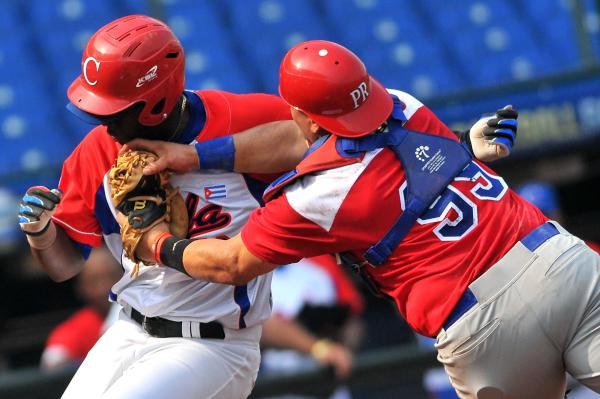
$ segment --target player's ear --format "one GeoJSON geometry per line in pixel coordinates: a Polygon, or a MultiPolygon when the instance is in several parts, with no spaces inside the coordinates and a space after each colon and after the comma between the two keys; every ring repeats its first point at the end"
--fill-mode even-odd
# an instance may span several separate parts
{"type": "Polygon", "coordinates": [[[322,128],[314,121],[311,119],[308,120],[310,121],[309,126],[310,131],[312,134],[316,134],[320,132],[322,128]]]}

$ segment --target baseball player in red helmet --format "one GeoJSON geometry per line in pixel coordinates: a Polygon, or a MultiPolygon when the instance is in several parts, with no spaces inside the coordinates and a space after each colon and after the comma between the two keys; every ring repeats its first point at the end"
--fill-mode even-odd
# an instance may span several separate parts
{"type": "MultiPolygon", "coordinates": [[[[194,148],[204,140],[226,135],[223,148],[233,148],[231,134],[267,123],[282,121],[293,127],[288,106],[279,97],[262,94],[237,95],[221,91],[184,91],[184,52],[178,40],[163,22],[143,15],[134,15],[118,19],[101,28],[92,36],[83,53],[81,74],[68,89],[69,109],[95,126],[64,162],[58,191],[42,187],[31,187],[20,202],[19,221],[34,255],[51,278],[60,282],[78,274],[92,247],[99,247],[103,240],[123,267],[123,275],[107,295],[123,307],[118,321],[112,325],[91,350],[64,393],[63,398],[243,398],[249,395],[257,375],[260,359],[259,343],[262,323],[270,317],[270,273],[236,286],[229,286],[196,280],[173,269],[142,266],[137,279],[130,276],[134,263],[124,255],[115,210],[112,204],[107,174],[123,144],[135,137],[173,141],[194,148]]],[[[213,171],[173,175],[171,182],[185,199],[190,221],[188,238],[236,236],[252,210],[261,204],[259,193],[268,185],[261,176],[213,171]]],[[[204,163],[212,170],[220,165],[204,163]]],[[[300,153],[306,147],[300,141],[300,153]]]]}
{"type": "MultiPolygon", "coordinates": [[[[418,334],[437,338],[438,358],[444,365],[460,398],[564,398],[566,370],[588,387],[600,392],[600,257],[579,239],[510,190],[503,179],[482,163],[474,159],[429,109],[407,92],[386,89],[369,74],[360,59],[345,47],[326,41],[307,41],[290,49],[280,67],[280,94],[291,107],[292,117],[311,146],[295,170],[277,179],[263,195],[267,205],[254,211],[240,234],[228,240],[181,240],[171,237],[162,224],[146,235],[138,252],[141,257],[205,280],[230,284],[242,284],[281,265],[325,253],[338,253],[355,266],[377,291],[393,300],[405,319],[418,334]]],[[[497,129],[494,143],[508,147],[511,138],[504,129],[497,129]]]]}

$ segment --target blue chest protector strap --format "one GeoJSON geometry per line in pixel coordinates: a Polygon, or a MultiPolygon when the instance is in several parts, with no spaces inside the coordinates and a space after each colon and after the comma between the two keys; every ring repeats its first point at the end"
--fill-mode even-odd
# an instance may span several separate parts
{"type": "Polygon", "coordinates": [[[383,264],[389,257],[418,219],[455,178],[472,160],[471,155],[465,147],[458,142],[444,137],[408,130],[402,127],[400,121],[389,118],[389,131],[355,139],[347,138],[339,138],[337,145],[338,151],[349,155],[385,147],[389,147],[396,155],[401,163],[406,175],[407,185],[405,208],[402,214],[382,239],[366,251],[364,256],[368,262],[375,266],[383,264]]]}

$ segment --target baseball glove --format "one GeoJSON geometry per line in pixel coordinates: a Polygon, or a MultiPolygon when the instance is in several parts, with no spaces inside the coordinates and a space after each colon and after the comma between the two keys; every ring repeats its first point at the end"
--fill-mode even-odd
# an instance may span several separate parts
{"type": "Polygon", "coordinates": [[[154,226],[163,221],[169,224],[170,233],[179,238],[186,238],[188,229],[188,218],[186,206],[177,189],[173,188],[168,181],[169,173],[165,171],[152,175],[145,176],[142,171],[145,166],[157,159],[151,152],[129,150],[120,154],[109,173],[109,183],[111,192],[112,202],[116,209],[127,216],[127,222],[121,226],[121,237],[126,255],[136,263],[131,275],[136,278],[139,272],[140,263],[147,265],[152,264],[138,258],[135,254],[136,249],[143,234],[154,226]]]}

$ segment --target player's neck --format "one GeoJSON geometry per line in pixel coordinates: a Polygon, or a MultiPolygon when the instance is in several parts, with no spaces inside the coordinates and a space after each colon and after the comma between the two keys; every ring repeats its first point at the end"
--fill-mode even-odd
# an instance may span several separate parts
{"type": "Polygon", "coordinates": [[[177,111],[176,112],[176,125],[172,131],[173,132],[167,141],[172,141],[178,137],[185,129],[190,120],[190,113],[188,101],[186,95],[182,94],[176,106],[177,111]]]}

